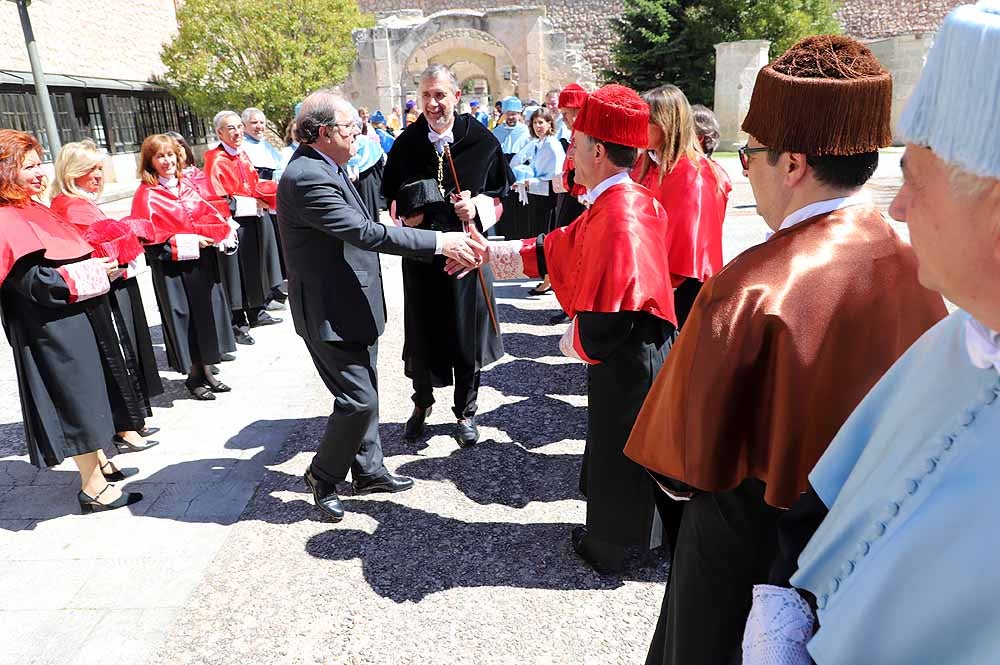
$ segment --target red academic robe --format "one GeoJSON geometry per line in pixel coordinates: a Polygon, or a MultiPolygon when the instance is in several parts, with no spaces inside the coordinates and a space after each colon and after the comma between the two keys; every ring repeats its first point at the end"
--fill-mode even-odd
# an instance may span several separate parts
{"type": "MultiPolygon", "coordinates": [[[[672,170],[661,178],[659,168],[652,163],[642,182],[666,209],[670,223],[668,261],[675,286],[689,278],[704,282],[723,267],[722,230],[731,184],[724,171],[705,156],[699,154],[695,160],[682,156],[672,170]]],[[[644,153],[633,170],[633,178],[638,179],[648,158],[644,153]]]]}
{"type": "Polygon", "coordinates": [[[82,234],[90,225],[107,217],[92,200],[60,194],[53,198],[50,204],[50,209],[62,218],[74,225],[82,234]]]}
{"type": "Polygon", "coordinates": [[[522,240],[519,252],[524,274],[535,277],[546,271],[564,312],[575,318],[572,329],[575,353],[588,363],[588,425],[580,487],[587,500],[587,526],[589,537],[624,549],[653,547],[655,494],[651,480],[642,467],[626,458],[622,451],[643,401],[670,347],[676,322],[667,256],[668,216],[644,186],[629,182],[610,187],[575,221],[544,236],[540,245],[536,239],[522,240]]]}
{"type": "Polygon", "coordinates": [[[232,157],[221,144],[205,153],[205,170],[211,191],[217,196],[242,196],[256,198],[263,202],[271,209],[276,208],[276,189],[272,186],[262,186],[257,172],[248,156],[242,150],[232,157]]]}
{"type": "Polygon", "coordinates": [[[217,241],[221,239],[218,235],[224,226],[228,231],[228,225],[216,209],[200,195],[195,187],[182,177],[176,193],[161,185],[141,184],[134,195],[131,214],[136,217],[143,217],[151,220],[155,234],[152,243],[157,244],[166,242],[176,234],[196,234],[205,236],[217,241]]]}

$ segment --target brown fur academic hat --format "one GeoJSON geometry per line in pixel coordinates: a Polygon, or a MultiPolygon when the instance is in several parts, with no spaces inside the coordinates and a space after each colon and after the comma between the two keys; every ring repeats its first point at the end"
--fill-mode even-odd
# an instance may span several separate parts
{"type": "Polygon", "coordinates": [[[891,143],[891,111],[892,83],[891,76],[868,48],[856,40],[837,35],[818,35],[802,39],[758,73],[748,113],[741,128],[766,146],[781,152],[795,152],[818,156],[828,155],[845,156],[874,151],[891,143]]]}

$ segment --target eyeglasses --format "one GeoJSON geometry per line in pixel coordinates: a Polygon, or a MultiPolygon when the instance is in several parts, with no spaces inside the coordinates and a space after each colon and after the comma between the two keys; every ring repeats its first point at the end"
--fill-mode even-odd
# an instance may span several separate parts
{"type": "Polygon", "coordinates": [[[333,122],[327,123],[323,126],[332,127],[337,127],[342,136],[350,136],[354,131],[361,132],[363,125],[363,123],[360,117],[355,117],[350,123],[339,123],[333,122]]]}
{"type": "Polygon", "coordinates": [[[749,160],[749,156],[761,152],[765,152],[770,149],[767,147],[760,147],[750,148],[747,144],[738,149],[738,154],[740,159],[741,165],[744,170],[748,169],[749,160]]]}

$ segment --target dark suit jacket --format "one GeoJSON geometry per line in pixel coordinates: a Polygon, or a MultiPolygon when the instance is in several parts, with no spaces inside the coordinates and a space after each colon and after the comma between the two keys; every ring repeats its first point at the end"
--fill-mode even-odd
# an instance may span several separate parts
{"type": "Polygon", "coordinates": [[[352,184],[314,149],[304,143],[294,153],[281,178],[277,194],[280,232],[289,280],[289,299],[296,333],[309,340],[374,343],[384,329],[386,314],[378,252],[429,259],[435,254],[436,238],[434,232],[410,228],[385,226],[371,218],[352,184]]]}

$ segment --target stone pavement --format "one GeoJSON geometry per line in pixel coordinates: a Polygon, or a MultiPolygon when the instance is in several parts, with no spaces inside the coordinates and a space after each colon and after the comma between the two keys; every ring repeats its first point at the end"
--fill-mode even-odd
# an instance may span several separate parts
{"type": "MultiPolygon", "coordinates": [[[[321,520],[300,480],[323,427],[331,402],[290,322],[255,330],[256,346],[240,348],[236,362],[223,364],[221,377],[235,389],[209,404],[189,400],[179,375],[163,371],[168,391],[156,400],[152,421],[162,445],[147,452],[118,456],[118,463],[142,469],[126,489],[142,491],[147,497],[128,511],[89,516],[76,515],[77,475],[71,463],[39,472],[24,457],[16,383],[9,348],[0,352],[0,589],[0,664],[181,663],[633,663],[642,661],[660,604],[667,565],[647,568],[627,578],[597,576],[571,552],[569,530],[584,519],[584,505],[576,489],[585,428],[586,387],[584,366],[560,356],[556,342],[564,327],[545,323],[556,307],[553,297],[527,298],[531,282],[505,282],[496,287],[508,356],[484,372],[480,403],[481,444],[461,451],[451,438],[451,392],[440,389],[424,442],[404,445],[400,432],[411,407],[409,383],[402,374],[402,298],[398,258],[383,257],[390,321],[380,345],[381,434],[388,468],[416,478],[415,490],[394,496],[346,497],[348,516],[337,526],[321,520]]],[[[735,160],[725,159],[736,185],[725,233],[726,259],[765,237],[735,160]]],[[[871,190],[884,205],[899,182],[898,152],[887,154],[871,190]]],[[[160,338],[159,318],[146,276],[143,292],[155,342],[160,338]]],[[[127,200],[104,206],[111,215],[127,213],[127,200]]]]}

